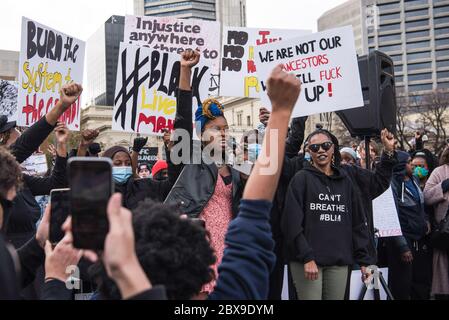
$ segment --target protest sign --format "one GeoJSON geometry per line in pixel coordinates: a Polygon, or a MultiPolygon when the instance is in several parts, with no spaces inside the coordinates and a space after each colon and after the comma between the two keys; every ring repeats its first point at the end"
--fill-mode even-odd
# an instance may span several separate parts
{"type": "Polygon", "coordinates": [[[23,169],[23,173],[30,175],[44,175],[48,170],[47,160],[45,154],[39,153],[37,153],[32,155],[28,158],[22,163],[21,162],[21,166],[23,169]]]}
{"type": "Polygon", "coordinates": [[[380,196],[373,200],[373,215],[374,227],[379,230],[379,237],[389,237],[398,236],[402,235],[401,229],[396,206],[393,194],[392,188],[390,187],[380,196]]]}
{"type": "Polygon", "coordinates": [[[293,117],[303,116],[364,106],[363,102],[357,58],[355,49],[353,32],[351,25],[302,37],[260,46],[255,48],[256,62],[261,91],[265,92],[261,96],[262,105],[271,110],[271,104],[266,92],[266,82],[271,72],[278,64],[282,63],[286,71],[295,74],[302,82],[301,93],[293,113],[293,117]]]}
{"type": "MultiPolygon", "coordinates": [[[[85,42],[23,17],[22,22],[22,29],[21,48],[19,62],[18,121],[18,126],[30,126],[39,120],[55,106],[60,96],[59,91],[63,85],[72,82],[82,84],[83,75],[85,48],[85,42]]],[[[63,114],[60,120],[66,123],[69,129],[77,131],[80,129],[80,98],[63,114]]]]}
{"type": "Polygon", "coordinates": [[[305,30],[274,29],[260,28],[228,27],[224,27],[223,32],[223,41],[220,78],[220,96],[259,98],[261,93],[259,80],[257,76],[257,68],[254,57],[254,47],[292,38],[296,38],[312,32],[305,30]]]}
{"type": "MultiPolygon", "coordinates": [[[[138,157],[138,162],[149,163],[151,167],[158,159],[159,148],[157,147],[143,147],[141,151],[139,152],[138,157]]],[[[131,153],[132,149],[130,146],[129,150],[131,153]]]]}
{"type": "MultiPolygon", "coordinates": [[[[161,130],[167,128],[173,130],[176,111],[176,104],[175,91],[178,85],[180,73],[180,58],[178,54],[163,52],[149,48],[121,43],[119,57],[112,124],[112,129],[117,131],[134,132],[152,135],[163,136],[161,130]]],[[[203,60],[192,69],[192,78],[193,110],[196,110],[198,106],[208,95],[210,68],[203,60]]]]}
{"type": "Polygon", "coordinates": [[[0,80],[0,115],[5,115],[8,117],[8,121],[17,121],[17,104],[18,86],[18,82],[12,81],[0,80]]]}
{"type": "Polygon", "coordinates": [[[209,21],[193,19],[179,19],[172,17],[138,16],[126,15],[125,20],[124,43],[146,46],[164,52],[180,54],[186,49],[200,49],[201,53],[201,59],[207,64],[211,66],[211,73],[209,79],[209,95],[218,95],[219,79],[220,47],[220,23],[216,21],[209,21]]]}

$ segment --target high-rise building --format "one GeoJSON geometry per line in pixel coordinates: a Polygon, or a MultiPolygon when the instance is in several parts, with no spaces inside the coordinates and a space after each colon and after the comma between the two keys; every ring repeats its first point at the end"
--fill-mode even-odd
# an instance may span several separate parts
{"type": "Polygon", "coordinates": [[[124,33],[124,16],[112,16],[87,40],[87,72],[88,92],[87,103],[95,105],[102,105],[113,106],[116,81],[116,76],[120,42],[123,41],[124,33]]]}
{"type": "Polygon", "coordinates": [[[323,14],[318,21],[318,27],[320,31],[343,25],[353,24],[356,44],[359,53],[365,54],[373,50],[378,50],[386,53],[392,57],[395,65],[396,86],[398,94],[419,94],[442,88],[449,88],[449,1],[445,0],[351,0],[323,14]],[[370,20],[368,15],[372,13],[375,18],[374,22],[367,24],[370,20]],[[346,10],[352,12],[352,14],[345,14],[346,10]],[[361,33],[364,39],[358,38],[361,33]]]}
{"type": "Polygon", "coordinates": [[[355,47],[358,55],[365,55],[368,51],[367,30],[365,22],[364,11],[364,7],[365,1],[361,0],[350,0],[324,13],[318,20],[318,31],[322,31],[343,26],[352,25],[354,33],[355,47]]]}
{"type": "Polygon", "coordinates": [[[377,0],[367,0],[367,5],[376,5],[378,14],[378,28],[368,28],[368,42],[369,50],[380,50],[390,55],[395,63],[395,76],[398,93],[419,94],[442,88],[449,88],[449,1],[435,0],[377,0]]]}
{"type": "MultiPolygon", "coordinates": [[[[403,103],[412,108],[407,111],[409,124],[417,121],[419,113],[425,111],[427,100],[423,97],[437,89],[449,89],[449,0],[349,0],[343,4],[324,13],[318,20],[318,30],[320,31],[350,24],[354,27],[356,49],[359,54],[366,54],[374,50],[378,50],[390,55],[394,63],[396,90],[399,105],[403,103]]],[[[334,117],[327,115],[327,119],[339,120],[334,117]]],[[[326,126],[326,121],[321,114],[321,120],[326,126]]]]}
{"type": "Polygon", "coordinates": [[[246,26],[246,0],[193,0],[189,1],[181,0],[134,0],[134,15],[141,15],[164,16],[173,16],[179,18],[189,18],[220,21],[223,25],[234,26],[246,26]]]}
{"type": "Polygon", "coordinates": [[[11,80],[16,81],[18,80],[19,62],[19,51],[0,50],[0,79],[5,80],[11,80]]]}

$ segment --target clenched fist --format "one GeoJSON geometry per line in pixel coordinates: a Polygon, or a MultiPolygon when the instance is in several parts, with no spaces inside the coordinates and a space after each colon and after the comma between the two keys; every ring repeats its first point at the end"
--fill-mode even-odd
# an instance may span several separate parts
{"type": "Polygon", "coordinates": [[[274,68],[269,77],[267,81],[267,93],[270,99],[272,106],[273,112],[280,111],[286,111],[291,113],[295,105],[300,93],[301,89],[301,83],[295,75],[285,72],[282,64],[281,64],[274,68]]]}

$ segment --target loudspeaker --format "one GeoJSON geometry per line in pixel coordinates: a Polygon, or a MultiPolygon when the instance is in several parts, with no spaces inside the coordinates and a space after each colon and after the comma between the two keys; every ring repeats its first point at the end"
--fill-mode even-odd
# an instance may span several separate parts
{"type": "Polygon", "coordinates": [[[364,107],[349,109],[336,112],[343,122],[353,137],[374,136],[379,136],[382,129],[387,128],[391,133],[396,133],[396,114],[397,110],[394,73],[394,65],[392,60],[389,56],[382,52],[376,50],[367,55],[358,57],[358,63],[364,102],[364,107]]]}

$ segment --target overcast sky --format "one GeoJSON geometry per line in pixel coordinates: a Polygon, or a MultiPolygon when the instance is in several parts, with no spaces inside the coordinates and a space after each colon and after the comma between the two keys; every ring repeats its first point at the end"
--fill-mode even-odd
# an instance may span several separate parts
{"type": "MultiPolygon", "coordinates": [[[[112,15],[133,14],[133,0],[0,0],[0,49],[15,50],[20,50],[21,17],[25,16],[72,36],[85,40],[92,34],[112,15]]],[[[318,17],[327,10],[346,1],[344,0],[247,0],[247,18],[249,27],[263,27],[309,29],[316,31],[316,22],[318,17]]]]}

